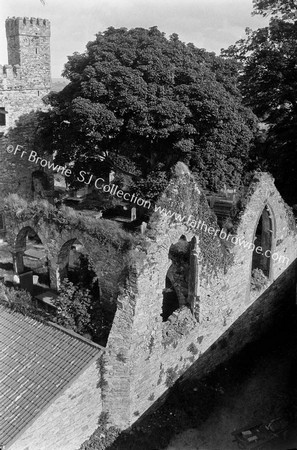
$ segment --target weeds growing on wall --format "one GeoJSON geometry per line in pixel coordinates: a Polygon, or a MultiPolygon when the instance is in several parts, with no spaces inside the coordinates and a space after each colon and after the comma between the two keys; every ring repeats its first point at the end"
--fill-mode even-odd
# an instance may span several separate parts
{"type": "MultiPolygon", "coordinates": [[[[180,177],[173,177],[164,194],[158,203],[161,208],[167,208],[174,211],[182,217],[187,217],[192,216],[194,220],[204,222],[208,228],[212,227],[215,229],[219,229],[215,213],[210,209],[205,195],[198,187],[192,175],[185,175],[180,177]]],[[[201,251],[201,265],[202,269],[201,278],[207,278],[211,275],[217,275],[219,271],[227,272],[226,271],[233,261],[233,255],[229,250],[224,241],[215,236],[209,234],[201,227],[193,231],[199,238],[199,247],[201,251]]],[[[170,225],[177,223],[176,216],[168,219],[170,225]]],[[[152,229],[157,220],[157,215],[155,221],[152,221],[152,229]]],[[[190,232],[191,230],[189,223],[187,226],[190,232]]]]}
{"type": "Polygon", "coordinates": [[[263,289],[268,283],[268,279],[261,269],[257,268],[256,268],[252,270],[251,277],[251,290],[255,290],[259,291],[263,289]]]}
{"type": "Polygon", "coordinates": [[[102,412],[99,417],[98,422],[98,427],[88,440],[84,442],[81,446],[79,450],[104,450],[108,449],[120,434],[120,430],[116,427],[108,425],[108,414],[102,412]]]}
{"type": "Polygon", "coordinates": [[[132,248],[134,244],[138,242],[136,236],[130,234],[122,229],[119,224],[113,221],[105,219],[97,219],[87,216],[81,212],[76,211],[71,208],[64,206],[59,209],[49,203],[45,200],[40,200],[31,202],[27,202],[16,194],[10,194],[5,200],[5,215],[12,219],[20,223],[30,220],[36,221],[36,225],[41,220],[55,224],[60,231],[65,230],[71,230],[75,229],[79,231],[84,232],[95,238],[99,243],[111,245],[117,249],[124,252],[132,248]]]}
{"type": "MultiPolygon", "coordinates": [[[[249,183],[247,184],[241,188],[241,189],[238,193],[238,199],[236,203],[233,207],[230,214],[229,222],[231,226],[228,231],[233,234],[236,234],[237,229],[240,222],[243,214],[247,206],[250,201],[252,196],[255,192],[261,182],[262,182],[263,178],[267,178],[267,174],[260,172],[255,172],[250,174],[249,178],[245,181],[249,183]]],[[[295,219],[292,208],[284,202],[283,203],[286,212],[289,229],[291,231],[296,231],[296,226],[295,219]]]]}

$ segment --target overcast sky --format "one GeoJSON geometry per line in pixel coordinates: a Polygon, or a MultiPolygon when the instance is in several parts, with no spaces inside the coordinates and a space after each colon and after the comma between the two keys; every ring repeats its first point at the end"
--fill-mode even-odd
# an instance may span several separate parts
{"type": "Polygon", "coordinates": [[[222,47],[226,48],[244,35],[245,27],[257,28],[263,26],[264,20],[260,16],[252,17],[252,0],[44,0],[45,6],[38,0],[0,0],[1,21],[0,26],[0,64],[7,64],[7,56],[5,30],[5,18],[15,16],[21,16],[47,18],[51,23],[51,43],[52,77],[59,77],[68,56],[76,51],[83,52],[87,42],[94,39],[96,32],[103,31],[109,26],[130,28],[137,27],[142,27],[146,28],[157,25],[159,29],[167,34],[177,33],[183,42],[192,42],[198,47],[218,53],[222,47]]]}

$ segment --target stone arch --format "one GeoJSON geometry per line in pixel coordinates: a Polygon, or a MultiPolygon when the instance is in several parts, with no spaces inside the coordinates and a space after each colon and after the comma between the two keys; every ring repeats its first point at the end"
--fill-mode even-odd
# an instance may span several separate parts
{"type": "MultiPolygon", "coordinates": [[[[46,286],[50,286],[49,265],[47,249],[39,235],[31,225],[25,225],[17,233],[12,251],[13,259],[13,265],[14,273],[19,276],[27,272],[31,272],[39,277],[46,286]]],[[[28,287],[32,284],[28,279],[28,287]]]]}
{"type": "Polygon", "coordinates": [[[252,257],[252,263],[251,270],[260,269],[268,279],[272,279],[272,260],[271,256],[273,252],[274,244],[274,239],[276,234],[276,230],[274,214],[272,209],[268,203],[265,204],[257,219],[254,231],[254,238],[253,242],[255,246],[252,257]]]}
{"type": "Polygon", "coordinates": [[[8,216],[7,225],[6,239],[10,247],[10,250],[13,255],[16,268],[16,259],[23,256],[19,254],[26,250],[26,237],[29,231],[36,232],[45,248],[48,259],[48,266],[50,278],[50,289],[54,291],[58,291],[60,282],[59,279],[60,271],[59,262],[62,269],[66,267],[61,262],[61,249],[67,253],[76,240],[85,248],[84,253],[88,255],[92,263],[92,267],[98,279],[98,291],[102,308],[104,309],[104,315],[100,323],[105,334],[105,342],[100,341],[100,344],[105,345],[114,320],[114,318],[119,306],[118,297],[128,278],[128,271],[130,255],[128,255],[127,251],[120,248],[110,240],[100,238],[99,232],[95,233],[91,232],[89,228],[80,228],[65,226],[59,222],[53,221],[50,222],[47,217],[43,218],[42,211],[38,216],[34,214],[31,218],[21,222],[19,217],[12,210],[8,216]]]}
{"type": "Polygon", "coordinates": [[[168,256],[172,263],[169,269],[169,273],[171,272],[172,283],[176,291],[178,298],[180,306],[181,306],[187,303],[188,291],[188,281],[190,262],[190,243],[185,236],[186,235],[181,235],[178,241],[170,246],[168,256]]]}
{"type": "Polygon", "coordinates": [[[171,261],[171,264],[167,272],[165,279],[165,288],[163,291],[162,315],[163,321],[166,321],[171,314],[180,307],[184,305],[189,305],[188,298],[189,272],[190,266],[190,243],[184,235],[181,235],[177,242],[170,246],[168,256],[171,261]]]}
{"type": "Polygon", "coordinates": [[[27,224],[28,225],[24,225],[17,233],[15,240],[15,248],[25,248],[26,246],[26,238],[29,236],[34,236],[36,235],[40,241],[41,243],[41,240],[34,228],[31,225],[27,224]]]}
{"type": "Polygon", "coordinates": [[[165,288],[163,291],[162,315],[162,321],[167,321],[169,317],[174,311],[178,309],[180,305],[178,297],[173,284],[170,279],[171,277],[167,275],[166,277],[165,284],[165,288]]]}
{"type": "Polygon", "coordinates": [[[71,248],[77,240],[76,238],[72,238],[65,242],[60,249],[57,260],[58,266],[58,279],[57,288],[59,288],[59,286],[60,282],[64,280],[68,275],[69,257],[70,251],[71,253],[71,248]]]}
{"type": "MultiPolygon", "coordinates": [[[[94,276],[96,276],[95,267],[92,263],[89,253],[86,249],[84,245],[78,238],[74,237],[63,243],[59,251],[57,260],[58,266],[59,278],[59,282],[63,281],[64,278],[68,278],[75,283],[79,281],[78,279],[75,279],[75,272],[78,273],[81,268],[82,260],[86,259],[90,262],[89,267],[92,266],[92,269],[90,269],[90,274],[92,270],[94,276]]],[[[99,287],[98,289],[98,294],[100,295],[99,287]]]]}
{"type": "Polygon", "coordinates": [[[90,312],[91,320],[91,328],[90,335],[93,340],[103,346],[106,346],[108,338],[112,325],[115,313],[111,313],[108,307],[106,297],[102,294],[100,273],[93,259],[92,253],[81,240],[74,237],[65,242],[60,248],[57,259],[57,267],[58,289],[61,287],[61,282],[66,278],[75,285],[82,291],[88,290],[92,300],[90,312]]]}

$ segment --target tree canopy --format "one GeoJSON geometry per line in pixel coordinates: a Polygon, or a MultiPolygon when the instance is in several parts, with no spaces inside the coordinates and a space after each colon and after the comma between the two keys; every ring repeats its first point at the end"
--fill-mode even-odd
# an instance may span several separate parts
{"type": "Polygon", "coordinates": [[[253,14],[260,14],[266,16],[271,15],[280,18],[284,20],[292,19],[293,20],[297,18],[297,4],[296,0],[253,0],[253,5],[254,9],[253,14]]]}
{"type": "Polygon", "coordinates": [[[238,82],[246,105],[251,107],[261,120],[264,125],[265,135],[264,143],[259,144],[258,149],[262,154],[263,159],[267,161],[269,169],[275,177],[278,188],[289,203],[296,203],[297,173],[297,156],[296,152],[297,144],[297,2],[293,0],[254,0],[255,14],[270,15],[269,25],[254,31],[246,29],[246,38],[239,41],[222,54],[234,58],[242,63],[242,71],[238,82]]]}
{"type": "Polygon", "coordinates": [[[224,185],[239,186],[250,161],[250,150],[253,140],[256,122],[253,113],[241,103],[241,95],[236,85],[238,64],[231,60],[225,60],[192,45],[182,43],[175,33],[168,38],[155,27],[149,29],[137,28],[129,30],[122,28],[116,29],[111,27],[104,32],[98,33],[95,40],[88,43],[84,54],[76,53],[69,57],[63,74],[71,81],[61,92],[50,94],[48,100],[52,108],[43,118],[39,128],[40,141],[47,151],[56,152],[58,163],[72,162],[74,175],[83,170],[97,175],[110,166],[130,174],[133,187],[153,199],[166,184],[171,167],[179,160],[185,162],[196,175],[202,186],[216,190],[224,185]]]}

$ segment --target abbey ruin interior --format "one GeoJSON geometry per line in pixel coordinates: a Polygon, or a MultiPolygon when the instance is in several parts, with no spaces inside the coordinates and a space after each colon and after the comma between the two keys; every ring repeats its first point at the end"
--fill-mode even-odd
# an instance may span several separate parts
{"type": "MultiPolygon", "coordinates": [[[[122,216],[104,217],[96,211],[57,205],[55,193],[66,179],[41,161],[52,160],[52,155],[42,154],[38,163],[28,157],[39,150],[36,135],[38,113],[50,109],[46,100],[51,90],[50,43],[50,22],[46,19],[14,17],[6,20],[8,63],[0,68],[0,130],[1,138],[0,161],[0,245],[1,347],[1,402],[3,413],[0,431],[0,448],[5,450],[78,449],[97,429],[99,416],[108,413],[108,423],[124,431],[161,404],[176,383],[181,384],[194,377],[201,378],[235,355],[277,321],[286,303],[288,308],[294,308],[296,281],[297,235],[294,215],[277,190],[273,178],[269,173],[257,172],[241,197],[237,223],[228,229],[221,226],[238,199],[235,192],[208,196],[182,161],[175,164],[170,181],[158,201],[159,210],[152,208],[149,217],[128,227],[139,215],[137,203],[122,211],[122,216]],[[52,319],[59,305],[55,303],[65,280],[88,288],[95,302],[92,311],[92,330],[80,333],[52,319]],[[14,307],[8,294],[13,287],[30,293],[35,316],[26,306],[14,307]],[[165,208],[178,212],[186,220],[180,221],[163,213],[165,208]],[[261,272],[261,280],[254,276],[261,272]]],[[[72,196],[72,202],[79,205],[79,197],[72,196]]]]}

